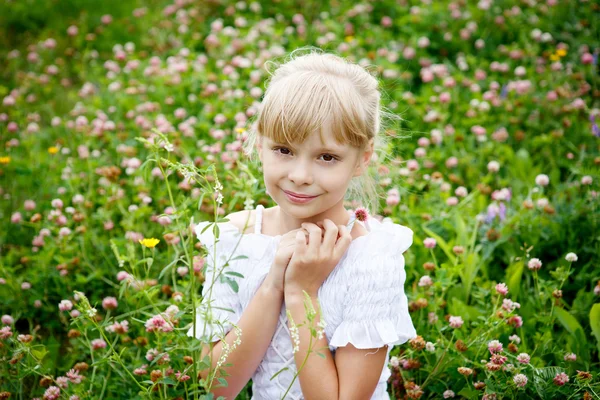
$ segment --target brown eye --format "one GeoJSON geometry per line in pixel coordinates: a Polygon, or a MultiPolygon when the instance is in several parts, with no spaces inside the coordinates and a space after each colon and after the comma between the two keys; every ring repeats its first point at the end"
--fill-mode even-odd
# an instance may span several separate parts
{"type": "Polygon", "coordinates": [[[325,161],[327,163],[333,163],[339,160],[334,156],[330,154],[324,154],[321,156],[324,162],[325,161]]]}
{"type": "Polygon", "coordinates": [[[276,153],[283,155],[288,155],[290,154],[290,150],[286,148],[281,147],[277,147],[273,149],[276,153]]]}

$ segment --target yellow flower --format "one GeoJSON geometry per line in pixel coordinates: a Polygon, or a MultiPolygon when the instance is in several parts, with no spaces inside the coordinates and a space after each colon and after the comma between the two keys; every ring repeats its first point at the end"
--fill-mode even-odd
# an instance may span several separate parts
{"type": "Polygon", "coordinates": [[[550,56],[550,60],[553,61],[559,61],[560,59],[560,57],[556,54],[551,54],[550,56]]]}
{"type": "Polygon", "coordinates": [[[556,52],[556,54],[560,57],[564,57],[567,53],[568,52],[564,49],[558,49],[556,52]]]}
{"type": "Polygon", "coordinates": [[[160,241],[159,239],[153,238],[144,238],[143,240],[139,240],[139,243],[146,247],[150,248],[154,248],[160,241]]]}
{"type": "Polygon", "coordinates": [[[4,156],[0,157],[0,164],[6,164],[10,163],[11,159],[11,157],[9,156],[4,156]]]}
{"type": "Polygon", "coordinates": [[[52,146],[48,148],[48,152],[51,154],[55,154],[60,150],[57,147],[53,146],[52,146]]]}
{"type": "Polygon", "coordinates": [[[349,43],[353,41],[354,40],[354,36],[346,36],[345,39],[345,41],[349,43]]]}

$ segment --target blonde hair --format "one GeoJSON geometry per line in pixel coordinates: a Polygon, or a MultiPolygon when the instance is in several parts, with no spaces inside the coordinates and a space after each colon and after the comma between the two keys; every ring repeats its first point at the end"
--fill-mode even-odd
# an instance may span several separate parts
{"type": "MultiPolygon", "coordinates": [[[[271,76],[260,109],[255,117],[256,121],[248,131],[248,138],[244,145],[244,150],[251,160],[255,160],[257,134],[280,143],[303,143],[313,132],[319,132],[322,138],[321,127],[328,123],[336,141],[341,144],[348,144],[365,151],[370,140],[374,140],[376,151],[380,151],[386,142],[380,131],[382,124],[382,114],[391,115],[381,110],[379,84],[378,80],[364,68],[336,55],[311,47],[308,54],[297,55],[307,49],[299,49],[291,53],[286,61],[279,65],[273,62],[267,62],[267,70],[271,76]],[[268,69],[269,64],[277,67],[273,73],[268,69]]],[[[352,200],[368,209],[373,214],[377,213],[380,198],[374,176],[368,170],[360,176],[352,178],[345,199],[352,200]]]]}

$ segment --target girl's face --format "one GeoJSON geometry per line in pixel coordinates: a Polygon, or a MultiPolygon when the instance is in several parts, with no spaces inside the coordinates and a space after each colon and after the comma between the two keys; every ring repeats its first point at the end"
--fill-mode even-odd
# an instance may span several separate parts
{"type": "Polygon", "coordinates": [[[368,147],[367,151],[361,150],[350,145],[341,145],[336,142],[333,136],[328,130],[324,130],[323,134],[324,144],[318,133],[313,133],[302,144],[294,143],[290,145],[275,142],[268,138],[259,136],[258,143],[259,157],[262,163],[265,186],[270,196],[286,214],[298,219],[306,219],[316,216],[328,215],[327,211],[338,207],[343,208],[343,200],[352,177],[360,176],[367,167],[372,154],[372,145],[368,147]],[[314,196],[308,199],[300,199],[291,195],[314,196]]]}

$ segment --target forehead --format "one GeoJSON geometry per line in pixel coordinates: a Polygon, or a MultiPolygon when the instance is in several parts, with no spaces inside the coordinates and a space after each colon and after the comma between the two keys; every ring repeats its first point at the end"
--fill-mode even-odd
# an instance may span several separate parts
{"type": "Polygon", "coordinates": [[[308,135],[303,142],[293,141],[288,143],[287,141],[279,142],[275,139],[265,138],[268,142],[274,144],[276,143],[290,146],[296,148],[301,148],[309,150],[325,150],[335,152],[342,152],[351,150],[352,146],[348,144],[340,143],[336,140],[335,135],[328,129],[323,129],[319,132],[314,132],[308,135]]]}

